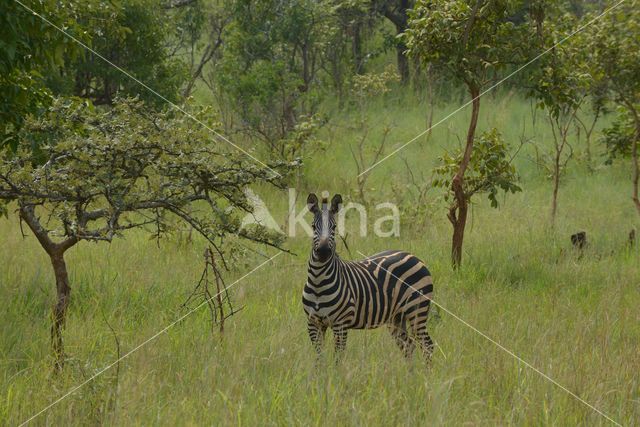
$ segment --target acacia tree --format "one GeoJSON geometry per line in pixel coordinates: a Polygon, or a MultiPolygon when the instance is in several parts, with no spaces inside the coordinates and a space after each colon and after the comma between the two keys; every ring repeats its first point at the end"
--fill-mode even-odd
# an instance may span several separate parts
{"type": "MultiPolygon", "coordinates": [[[[618,144],[626,141],[632,164],[632,199],[636,209],[640,215],[640,200],[639,196],[640,174],[639,154],[640,134],[640,6],[637,0],[622,4],[589,27],[589,36],[591,56],[591,76],[593,84],[605,89],[610,99],[620,109],[620,116],[605,139],[611,145],[616,139],[618,144]],[[633,132],[616,132],[626,127],[620,123],[625,122],[632,124],[633,132]],[[617,133],[621,138],[612,136],[617,133]]],[[[589,20],[590,16],[586,16],[584,20],[589,20]]]]}
{"type": "Polygon", "coordinates": [[[521,54],[518,41],[524,29],[523,25],[518,25],[508,19],[516,9],[517,2],[506,0],[418,0],[413,10],[409,12],[409,27],[403,36],[410,54],[426,65],[435,64],[444,68],[457,80],[465,85],[471,99],[472,109],[466,139],[466,144],[455,174],[450,184],[453,195],[453,203],[448,215],[453,227],[452,248],[452,261],[455,268],[459,267],[462,257],[462,249],[468,209],[468,199],[465,193],[465,174],[472,155],[480,107],[480,93],[488,86],[494,74],[508,64],[517,63],[521,54]]]}
{"type": "MultiPolygon", "coordinates": [[[[176,217],[200,234],[224,257],[222,241],[228,234],[277,247],[280,241],[278,236],[261,228],[240,229],[240,218],[252,209],[243,191],[247,185],[261,182],[282,185],[271,170],[247,164],[234,153],[229,154],[226,146],[221,147],[213,144],[207,130],[184,115],[175,112],[147,113],[143,102],[135,100],[117,100],[113,109],[98,109],[86,102],[58,99],[44,116],[27,120],[19,136],[22,141],[16,153],[6,151],[0,161],[0,199],[17,203],[20,219],[26,223],[50,258],[56,282],[56,293],[51,334],[56,369],[61,369],[64,362],[62,333],[71,292],[64,253],[82,241],[110,241],[128,229],[143,228],[159,237],[169,231],[176,217]]],[[[287,165],[272,165],[284,174],[287,165]]],[[[201,114],[201,119],[206,121],[206,114],[201,114]]]]}

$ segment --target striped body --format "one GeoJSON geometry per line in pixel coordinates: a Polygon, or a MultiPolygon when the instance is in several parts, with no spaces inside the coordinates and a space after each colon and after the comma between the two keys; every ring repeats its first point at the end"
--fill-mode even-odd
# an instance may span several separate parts
{"type": "Polygon", "coordinates": [[[403,319],[410,321],[427,315],[433,287],[429,271],[418,258],[406,252],[398,251],[386,251],[356,262],[343,261],[336,255],[328,263],[317,263],[310,259],[308,270],[308,278],[303,293],[304,309],[308,317],[317,323],[333,329],[368,329],[395,322],[399,322],[403,319]]]}
{"type": "Polygon", "coordinates": [[[429,355],[432,350],[433,344],[426,330],[426,324],[433,288],[431,275],[425,265],[414,255],[401,251],[386,251],[359,261],[343,261],[336,254],[327,262],[314,261],[313,254],[309,262],[307,282],[304,287],[302,301],[308,320],[308,329],[312,342],[319,348],[322,344],[322,339],[327,327],[335,333],[337,351],[343,350],[346,345],[346,330],[351,329],[371,329],[386,324],[390,326],[392,334],[405,355],[410,356],[417,342],[429,355]]]}

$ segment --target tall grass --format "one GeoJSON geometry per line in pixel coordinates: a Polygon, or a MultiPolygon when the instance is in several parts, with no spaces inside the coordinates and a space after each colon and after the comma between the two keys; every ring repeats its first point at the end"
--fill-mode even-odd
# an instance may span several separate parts
{"type": "MultiPolygon", "coordinates": [[[[607,420],[504,352],[442,310],[436,310],[429,324],[438,349],[430,367],[418,357],[406,362],[385,329],[350,332],[345,360],[336,367],[331,360],[331,344],[317,372],[300,299],[310,244],[303,233],[286,244],[295,255],[283,255],[239,283],[231,290],[236,304],[245,308],[227,322],[224,338],[211,333],[205,308],[196,312],[35,419],[37,425],[135,424],[182,425],[208,424],[237,425],[419,424],[452,425],[608,425],[607,420]]],[[[604,168],[600,158],[597,172],[591,173],[578,161],[573,161],[562,185],[556,226],[550,227],[551,184],[534,162],[534,150],[527,144],[514,160],[522,179],[523,192],[508,196],[496,211],[481,197],[476,198],[466,237],[462,270],[452,272],[449,261],[451,231],[443,205],[437,203],[418,220],[401,223],[401,238],[360,237],[354,229],[347,239],[352,253],[370,254],[389,247],[411,250],[426,262],[435,278],[435,300],[625,426],[640,424],[640,266],[638,249],[628,249],[625,235],[639,222],[629,197],[629,168],[623,163],[604,168]],[[590,245],[581,255],[572,250],[569,234],[586,229],[590,245]]],[[[160,248],[143,233],[134,232],[110,245],[81,243],[68,256],[73,298],[65,335],[69,361],[61,377],[52,377],[48,333],[54,281],[46,257],[33,237],[22,238],[15,214],[0,220],[0,300],[4,302],[0,318],[0,424],[20,423],[117,358],[116,337],[122,355],[180,316],[180,306],[198,280],[202,267],[203,243],[175,237],[161,242],[160,248]]],[[[372,171],[367,187],[376,202],[394,198],[392,183],[407,183],[404,155],[412,169],[428,174],[443,150],[453,150],[466,133],[466,110],[434,129],[430,140],[420,139],[372,171]]],[[[329,148],[314,153],[304,166],[305,180],[301,190],[342,192],[347,202],[354,189],[354,166],[348,146],[360,136],[351,113],[331,121],[322,134],[329,148]]],[[[479,131],[496,125],[515,149],[522,134],[544,145],[550,135],[540,116],[534,127],[528,103],[506,93],[484,99],[479,131]]],[[[387,96],[369,108],[371,145],[383,126],[392,126],[390,150],[425,129],[425,107],[410,97],[387,96]]],[[[285,217],[287,194],[258,188],[259,194],[281,219],[285,217]]],[[[256,255],[229,272],[228,283],[263,260],[256,255]]],[[[454,103],[438,105],[434,121],[456,108],[454,103]]],[[[347,249],[340,243],[340,254],[348,258],[347,249]]]]}

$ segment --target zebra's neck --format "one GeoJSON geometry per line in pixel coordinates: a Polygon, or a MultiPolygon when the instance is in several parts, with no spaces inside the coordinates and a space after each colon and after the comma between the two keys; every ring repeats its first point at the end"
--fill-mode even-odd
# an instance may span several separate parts
{"type": "Polygon", "coordinates": [[[340,274],[342,267],[342,262],[338,255],[335,252],[327,261],[321,261],[317,259],[312,250],[308,264],[308,282],[311,286],[322,287],[333,284],[340,280],[340,274]]]}

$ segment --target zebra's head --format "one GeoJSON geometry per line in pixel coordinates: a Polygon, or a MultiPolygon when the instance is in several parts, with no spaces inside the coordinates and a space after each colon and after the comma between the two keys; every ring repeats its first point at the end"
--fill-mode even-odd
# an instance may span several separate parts
{"type": "Polygon", "coordinates": [[[342,197],[338,194],[334,195],[329,206],[328,199],[323,198],[321,207],[319,206],[317,196],[311,192],[307,199],[307,206],[309,210],[314,216],[312,224],[313,230],[313,257],[319,261],[324,262],[328,260],[334,255],[336,247],[335,237],[336,223],[335,216],[339,210],[342,203],[342,197]]]}

